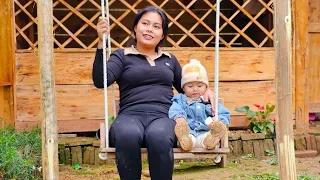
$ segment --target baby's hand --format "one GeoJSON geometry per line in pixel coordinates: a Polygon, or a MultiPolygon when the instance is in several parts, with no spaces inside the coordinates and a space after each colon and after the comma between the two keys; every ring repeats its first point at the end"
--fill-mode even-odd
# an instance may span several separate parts
{"type": "Polygon", "coordinates": [[[208,117],[205,121],[205,124],[209,127],[211,128],[212,124],[215,120],[216,119],[212,117],[208,117]]]}
{"type": "Polygon", "coordinates": [[[212,128],[213,125],[215,120],[217,120],[215,118],[211,118],[212,120],[212,122],[207,125],[209,126],[207,127],[212,128]]]}

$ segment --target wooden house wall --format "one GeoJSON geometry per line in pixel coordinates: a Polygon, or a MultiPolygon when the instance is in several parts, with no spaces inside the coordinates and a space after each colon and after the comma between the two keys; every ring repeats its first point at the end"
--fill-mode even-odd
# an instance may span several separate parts
{"type": "MultiPolygon", "coordinates": [[[[221,2],[220,46],[222,46],[220,54],[220,97],[224,99],[225,106],[232,112],[231,127],[244,126],[248,124],[244,116],[234,111],[236,107],[247,105],[251,107],[255,104],[275,103],[274,78],[274,59],[273,38],[274,30],[272,20],[274,12],[271,0],[231,0],[221,2]]],[[[98,40],[95,31],[97,19],[100,15],[100,6],[98,0],[53,0],[55,59],[55,71],[57,114],[59,132],[68,132],[91,131],[98,129],[99,123],[104,121],[103,102],[103,93],[101,89],[97,89],[92,85],[91,72],[95,47],[98,40]]],[[[215,1],[201,0],[176,0],[172,1],[154,0],[110,0],[112,48],[126,47],[132,36],[130,29],[133,18],[139,8],[151,5],[162,8],[166,11],[170,22],[168,39],[164,43],[164,49],[176,55],[182,66],[192,58],[199,59],[208,70],[210,79],[210,86],[213,90],[214,59],[215,21],[215,1]]],[[[40,123],[40,107],[39,74],[37,54],[37,33],[36,0],[15,0],[16,50],[15,56],[16,64],[14,73],[16,85],[15,95],[16,107],[16,127],[21,130],[28,129],[40,123]]],[[[111,97],[111,88],[109,88],[109,115],[113,114],[111,97]]],[[[119,99],[118,89],[115,84],[115,98],[119,99]]]]}
{"type": "MultiPolygon", "coordinates": [[[[95,53],[93,51],[87,52],[55,52],[55,70],[56,92],[57,114],[59,132],[92,131],[97,129],[104,118],[103,90],[95,88],[92,84],[91,74],[93,61],[95,53]]],[[[251,107],[255,104],[275,103],[274,78],[274,50],[271,48],[255,49],[249,48],[241,49],[222,49],[220,53],[220,87],[219,89],[220,97],[224,99],[225,106],[232,112],[231,127],[243,126],[248,124],[244,116],[234,111],[236,107],[247,105],[251,107]]],[[[37,53],[29,53],[21,52],[16,54],[17,69],[16,74],[17,90],[16,88],[17,111],[16,127],[19,129],[28,129],[40,122],[40,103],[39,80],[39,72],[37,60],[37,53]]],[[[203,49],[195,48],[183,48],[179,49],[169,48],[167,50],[176,55],[182,65],[186,64],[191,58],[195,58],[199,59],[208,71],[210,86],[213,90],[214,68],[214,48],[203,49]]],[[[108,91],[109,105],[109,115],[113,115],[112,94],[111,87],[108,91]]],[[[119,100],[118,88],[115,84],[115,97],[119,100]]]]}

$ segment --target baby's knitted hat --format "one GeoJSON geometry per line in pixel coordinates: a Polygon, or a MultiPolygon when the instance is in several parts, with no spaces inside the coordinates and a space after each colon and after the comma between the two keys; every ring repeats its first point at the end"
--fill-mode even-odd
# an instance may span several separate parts
{"type": "Polygon", "coordinates": [[[208,88],[209,84],[209,83],[206,69],[205,69],[197,59],[191,59],[188,64],[185,65],[182,70],[182,75],[181,86],[183,89],[183,86],[187,83],[195,81],[198,82],[202,82],[207,85],[208,88]]]}

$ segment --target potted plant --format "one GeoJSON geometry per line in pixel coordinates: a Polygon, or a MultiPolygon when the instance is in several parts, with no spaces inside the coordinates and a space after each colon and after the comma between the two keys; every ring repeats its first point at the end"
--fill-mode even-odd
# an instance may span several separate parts
{"type": "Polygon", "coordinates": [[[275,119],[271,119],[269,116],[274,110],[275,109],[275,105],[270,104],[266,104],[266,106],[263,106],[256,104],[253,105],[258,109],[255,111],[251,110],[249,106],[245,106],[238,108],[235,109],[236,112],[245,113],[246,117],[246,119],[250,121],[250,126],[251,130],[255,133],[272,134],[275,132],[275,119]]]}

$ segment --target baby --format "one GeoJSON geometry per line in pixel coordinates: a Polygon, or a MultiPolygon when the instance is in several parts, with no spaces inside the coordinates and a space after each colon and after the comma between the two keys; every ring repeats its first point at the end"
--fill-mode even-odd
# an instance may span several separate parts
{"type": "Polygon", "coordinates": [[[230,112],[220,104],[218,106],[218,118],[214,117],[210,103],[203,101],[202,97],[209,85],[208,78],[206,70],[197,59],[191,59],[189,63],[184,66],[182,70],[182,76],[181,85],[184,91],[184,94],[179,94],[173,97],[172,101],[173,103],[169,111],[169,118],[176,121],[175,131],[178,141],[179,146],[186,151],[190,151],[193,147],[199,148],[214,149],[226,132],[226,124],[230,124],[230,112]]]}

